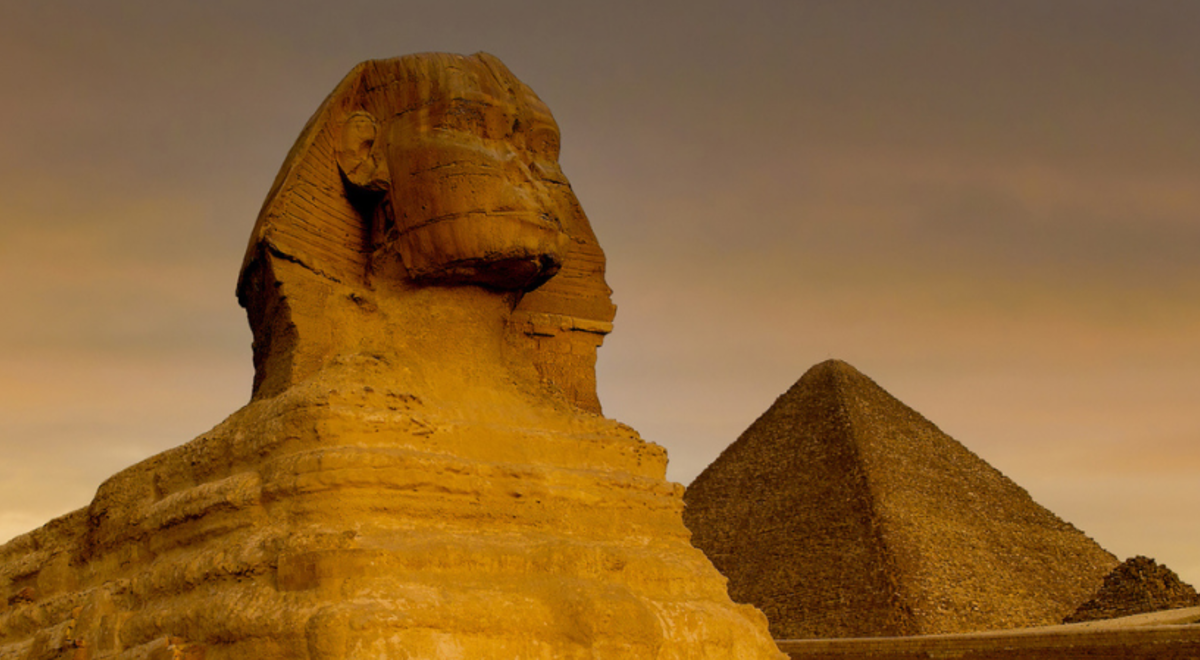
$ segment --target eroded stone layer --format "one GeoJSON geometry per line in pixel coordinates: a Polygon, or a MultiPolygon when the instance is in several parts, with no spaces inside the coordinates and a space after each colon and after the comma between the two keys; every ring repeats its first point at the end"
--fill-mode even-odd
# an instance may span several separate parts
{"type": "Polygon", "coordinates": [[[158,647],[203,647],[206,658],[775,658],[761,613],[729,602],[722,581],[700,552],[691,547],[681,520],[681,487],[664,481],[665,453],[622,425],[595,415],[567,417],[529,429],[449,414],[380,375],[387,369],[366,357],[342,363],[279,397],[254,402],[202,437],[116,474],[101,487],[91,506],[53,522],[0,548],[0,577],[8,592],[0,616],[0,658],[136,658],[158,647]]]}

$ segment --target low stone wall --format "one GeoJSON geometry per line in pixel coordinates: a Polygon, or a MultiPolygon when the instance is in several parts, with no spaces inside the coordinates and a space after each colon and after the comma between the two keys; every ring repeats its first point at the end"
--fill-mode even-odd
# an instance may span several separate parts
{"type": "Polygon", "coordinates": [[[781,650],[796,660],[925,660],[931,658],[954,658],[960,660],[1057,660],[1064,658],[1117,658],[1133,660],[1193,660],[1200,655],[1200,607],[1177,610],[1168,617],[1151,615],[1104,622],[984,633],[882,638],[787,640],[777,642],[781,650]]]}

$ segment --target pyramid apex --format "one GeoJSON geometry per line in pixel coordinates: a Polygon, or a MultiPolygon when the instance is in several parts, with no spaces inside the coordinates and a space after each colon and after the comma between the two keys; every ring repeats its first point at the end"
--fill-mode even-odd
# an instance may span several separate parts
{"type": "Polygon", "coordinates": [[[802,379],[811,375],[834,374],[839,374],[843,375],[865,377],[862,373],[852,365],[841,359],[832,358],[823,361],[809,368],[802,377],[802,379]]]}
{"type": "Polygon", "coordinates": [[[811,367],[809,371],[820,370],[848,370],[858,371],[854,367],[847,362],[837,358],[830,358],[819,363],[811,367]]]}
{"type": "MultiPolygon", "coordinates": [[[[884,393],[890,399],[895,399],[871,378],[846,361],[834,358],[825,360],[810,367],[790,389],[782,395],[780,399],[794,399],[798,396],[803,397],[811,396],[811,389],[831,391],[838,398],[842,398],[848,391],[858,391],[877,390],[884,393]]],[[[896,399],[895,403],[905,407],[902,403],[896,399]]]]}

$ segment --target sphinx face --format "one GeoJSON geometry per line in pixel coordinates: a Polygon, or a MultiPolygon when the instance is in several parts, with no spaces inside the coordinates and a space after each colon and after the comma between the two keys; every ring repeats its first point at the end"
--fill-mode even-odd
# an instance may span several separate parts
{"type": "Polygon", "coordinates": [[[558,164],[559,132],[550,112],[533,94],[493,94],[481,89],[460,90],[392,117],[386,129],[386,161],[391,180],[385,212],[392,225],[381,237],[385,248],[398,252],[411,278],[420,282],[446,284],[470,283],[506,290],[531,290],[554,275],[561,266],[569,241],[563,229],[565,215],[578,207],[558,164]]]}

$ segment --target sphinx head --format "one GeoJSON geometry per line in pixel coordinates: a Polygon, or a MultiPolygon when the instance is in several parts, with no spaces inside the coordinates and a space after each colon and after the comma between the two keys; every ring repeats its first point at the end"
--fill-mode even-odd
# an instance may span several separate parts
{"type": "MultiPolygon", "coordinates": [[[[471,315],[504,346],[502,358],[519,370],[532,366],[540,382],[583,408],[599,411],[594,374],[595,353],[616,314],[604,276],[605,256],[558,163],[559,131],[547,107],[496,58],[483,53],[470,56],[428,53],[360,63],[344,78],[315,113],[289,153],[258,216],[239,278],[238,293],[254,334],[255,397],[273,396],[344,356],[417,351],[420,342],[467,326],[451,317],[471,315]]],[[[393,364],[439,363],[466,349],[460,346],[392,360],[393,364]]]]}
{"type": "Polygon", "coordinates": [[[371,219],[370,242],[377,271],[388,272],[388,261],[398,259],[403,265],[403,275],[423,284],[475,284],[497,289],[528,291],[545,282],[561,268],[569,244],[563,221],[579,207],[558,164],[559,130],[547,107],[494,57],[464,58],[453,66],[430,67],[421,59],[410,60],[407,75],[394,77],[390,97],[398,101],[380,117],[360,108],[344,118],[336,157],[346,185],[364,199],[371,219]]]}

